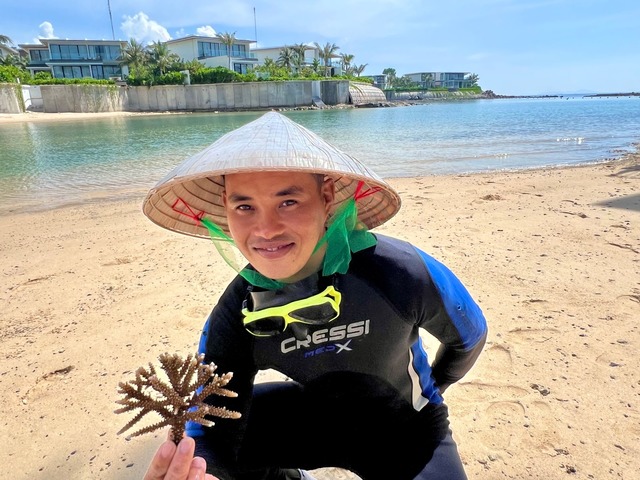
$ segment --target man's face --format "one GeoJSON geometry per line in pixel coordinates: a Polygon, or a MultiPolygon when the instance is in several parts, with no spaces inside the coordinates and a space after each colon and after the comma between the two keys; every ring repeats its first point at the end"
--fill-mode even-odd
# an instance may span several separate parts
{"type": "Polygon", "coordinates": [[[295,172],[261,172],[226,175],[223,197],[231,235],[240,251],[257,271],[269,278],[290,282],[302,279],[318,270],[324,254],[324,249],[319,249],[314,255],[314,249],[324,233],[327,217],[334,200],[334,181],[328,178],[321,184],[314,174],[295,172]]]}

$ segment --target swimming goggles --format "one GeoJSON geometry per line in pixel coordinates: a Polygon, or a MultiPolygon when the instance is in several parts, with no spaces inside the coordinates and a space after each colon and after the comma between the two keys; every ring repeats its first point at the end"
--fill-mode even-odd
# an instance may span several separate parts
{"type": "MultiPolygon", "coordinates": [[[[255,305],[260,294],[270,294],[271,298],[278,295],[274,292],[252,292],[248,298],[244,300],[242,309],[243,323],[246,330],[254,336],[263,337],[275,336],[284,332],[291,323],[300,323],[308,325],[324,325],[336,319],[340,313],[341,294],[332,283],[321,292],[280,305],[253,310],[251,304],[255,305]]],[[[287,297],[286,292],[283,296],[281,289],[279,297],[287,297]]]]}

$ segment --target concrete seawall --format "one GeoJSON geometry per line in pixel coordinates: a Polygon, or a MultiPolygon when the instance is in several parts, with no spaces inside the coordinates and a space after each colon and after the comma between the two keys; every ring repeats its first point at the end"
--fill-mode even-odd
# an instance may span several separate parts
{"type": "Polygon", "coordinates": [[[2,83],[0,86],[0,113],[20,113],[24,111],[22,107],[23,101],[18,92],[21,87],[19,84],[2,83]]]}
{"type": "MultiPolygon", "coordinates": [[[[41,85],[40,90],[42,98],[42,111],[48,113],[71,112],[81,113],[125,111],[138,112],[230,110],[251,110],[255,109],[308,106],[312,105],[314,96],[319,96],[326,105],[335,105],[349,102],[349,82],[345,80],[318,81],[259,82],[199,85],[177,85],[144,87],[124,87],[96,85],[41,85]]],[[[0,113],[19,113],[24,110],[20,108],[22,100],[18,96],[12,84],[1,84],[0,89],[0,113]]]]}

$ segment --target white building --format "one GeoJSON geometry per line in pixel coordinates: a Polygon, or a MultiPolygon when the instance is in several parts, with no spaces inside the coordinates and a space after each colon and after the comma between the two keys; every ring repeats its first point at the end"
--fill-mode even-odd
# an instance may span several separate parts
{"type": "Polygon", "coordinates": [[[378,75],[371,75],[370,77],[373,81],[374,86],[383,90],[391,87],[390,83],[389,82],[389,75],[385,74],[380,74],[378,75]]]}
{"type": "MultiPolygon", "coordinates": [[[[258,65],[263,65],[266,59],[270,59],[277,63],[283,49],[291,46],[279,46],[275,47],[253,48],[250,51],[255,54],[258,61],[258,65]]],[[[304,55],[304,60],[302,63],[302,67],[313,65],[315,60],[317,60],[320,66],[324,67],[324,60],[320,59],[320,51],[317,47],[307,44],[304,55]]],[[[342,75],[342,64],[340,56],[333,54],[328,66],[331,68],[331,75],[342,75]]]]}
{"type": "Polygon", "coordinates": [[[124,73],[120,63],[122,51],[128,42],[112,40],[79,40],[57,39],[41,39],[39,44],[20,44],[19,46],[28,56],[30,62],[27,68],[33,76],[40,71],[49,71],[54,78],[83,78],[108,79],[122,76],[127,73],[126,66],[124,73]]]}
{"type": "Polygon", "coordinates": [[[3,58],[9,56],[7,55],[12,55],[19,56],[19,52],[15,49],[9,46],[4,44],[0,44],[0,58],[3,58]]]}
{"type": "Polygon", "coordinates": [[[465,79],[465,76],[469,74],[469,72],[419,72],[406,74],[403,76],[409,77],[411,81],[423,88],[448,88],[453,89],[464,88],[468,88],[472,86],[471,82],[465,79]]]}
{"type": "Polygon", "coordinates": [[[229,54],[227,47],[218,37],[208,37],[192,35],[182,38],[164,42],[170,51],[174,53],[184,61],[190,61],[196,59],[208,67],[215,67],[220,66],[228,68],[238,73],[244,74],[251,70],[258,62],[255,55],[250,50],[250,44],[255,41],[236,39],[229,54]]]}

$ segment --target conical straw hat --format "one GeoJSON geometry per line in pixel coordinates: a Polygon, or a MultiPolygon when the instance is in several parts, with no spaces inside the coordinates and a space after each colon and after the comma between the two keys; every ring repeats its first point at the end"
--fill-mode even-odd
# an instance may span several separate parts
{"type": "Polygon", "coordinates": [[[396,214],[400,207],[400,199],[397,193],[383,180],[355,158],[341,151],[302,126],[275,112],[269,112],[254,121],[226,134],[202,151],[188,158],[174,169],[149,192],[143,203],[144,214],[157,225],[173,231],[198,237],[209,238],[209,232],[201,223],[175,210],[176,203],[185,204],[197,214],[213,221],[228,234],[229,230],[222,198],[224,186],[224,175],[235,173],[279,171],[296,171],[323,174],[333,177],[336,187],[334,210],[343,202],[353,196],[359,181],[364,181],[362,190],[373,189],[378,191],[357,200],[358,218],[370,229],[380,225],[396,214]]]}

